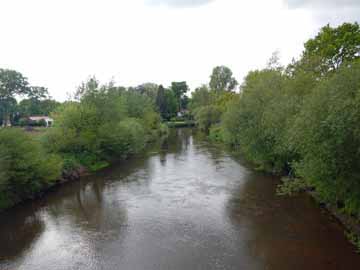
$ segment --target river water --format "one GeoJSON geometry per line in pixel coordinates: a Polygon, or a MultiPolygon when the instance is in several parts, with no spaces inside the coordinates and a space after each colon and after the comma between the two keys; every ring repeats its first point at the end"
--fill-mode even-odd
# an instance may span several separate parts
{"type": "Polygon", "coordinates": [[[288,269],[345,270],[360,269],[360,257],[346,240],[341,226],[325,213],[306,195],[289,198],[275,196],[277,178],[255,172],[241,160],[230,155],[220,148],[210,144],[190,129],[173,130],[168,142],[159,149],[116,165],[97,174],[60,187],[38,200],[21,205],[0,215],[0,269],[11,270],[15,269],[34,270],[97,269],[146,270],[179,269],[183,270],[198,269],[277,270],[288,269]]]}

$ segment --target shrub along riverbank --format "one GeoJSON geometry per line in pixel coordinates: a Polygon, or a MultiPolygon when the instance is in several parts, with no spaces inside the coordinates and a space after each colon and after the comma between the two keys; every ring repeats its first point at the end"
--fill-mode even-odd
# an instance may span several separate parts
{"type": "Polygon", "coordinates": [[[53,114],[55,121],[54,126],[40,136],[34,136],[18,128],[4,128],[0,130],[0,209],[6,209],[23,200],[33,197],[52,186],[63,177],[67,177],[80,168],[85,168],[89,171],[95,171],[105,167],[114,161],[124,159],[143,150],[149,142],[167,134],[167,125],[161,124],[159,115],[155,110],[153,104],[147,96],[110,85],[100,86],[96,80],[91,79],[78,90],[76,101],[67,102],[60,106],[53,114]]]}
{"type": "Polygon", "coordinates": [[[336,28],[324,27],[315,38],[311,39],[305,43],[305,49],[300,59],[292,63],[285,68],[278,63],[277,54],[273,55],[265,69],[250,72],[246,77],[239,93],[226,103],[224,111],[214,102],[209,102],[211,96],[222,97],[227,92],[210,89],[200,89],[194,93],[192,102],[199,101],[194,109],[198,126],[209,133],[210,138],[224,142],[239,151],[259,169],[269,171],[273,173],[287,175],[294,185],[298,185],[297,179],[301,179],[307,186],[315,191],[320,201],[336,207],[359,222],[360,214],[360,58],[360,32],[359,25],[346,23],[336,28]]]}

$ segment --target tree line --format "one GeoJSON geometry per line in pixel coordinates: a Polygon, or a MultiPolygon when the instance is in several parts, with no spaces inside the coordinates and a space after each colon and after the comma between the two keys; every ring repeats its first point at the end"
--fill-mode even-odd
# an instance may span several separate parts
{"type": "Polygon", "coordinates": [[[338,207],[348,214],[360,217],[360,65],[360,31],[358,23],[345,23],[337,27],[324,26],[316,36],[305,43],[302,56],[285,67],[280,65],[276,52],[271,58],[266,68],[249,72],[241,86],[239,93],[231,93],[225,85],[231,85],[231,79],[220,88],[214,85],[200,87],[193,92],[190,105],[197,121],[199,128],[209,133],[210,138],[223,142],[231,146],[234,150],[239,151],[259,169],[289,176],[288,189],[293,185],[314,189],[320,200],[338,207]]]}
{"type": "Polygon", "coordinates": [[[188,90],[187,82],[173,82],[170,88],[166,89],[155,84],[145,84],[135,87],[128,88],[117,86],[112,82],[103,85],[93,76],[79,86],[71,100],[61,103],[49,99],[47,89],[38,87],[30,87],[25,77],[20,72],[2,69],[0,73],[0,94],[2,118],[5,127],[0,129],[0,209],[7,208],[25,199],[36,195],[43,190],[53,186],[58,180],[72,178],[74,172],[81,170],[95,171],[105,167],[117,160],[125,159],[144,150],[147,144],[168,134],[168,128],[163,122],[177,115],[179,111],[187,109],[187,98],[185,94],[188,90]],[[34,114],[51,115],[54,119],[53,127],[40,131],[26,132],[22,129],[15,127],[8,127],[10,122],[16,125],[16,116],[34,114]],[[18,103],[16,97],[20,95],[27,97],[18,103]]]}

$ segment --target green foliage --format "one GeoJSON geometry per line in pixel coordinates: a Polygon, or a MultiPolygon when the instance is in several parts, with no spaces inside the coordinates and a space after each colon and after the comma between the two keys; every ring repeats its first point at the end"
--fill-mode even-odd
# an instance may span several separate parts
{"type": "Polygon", "coordinates": [[[163,120],[168,120],[175,116],[177,112],[178,104],[177,105],[177,100],[173,91],[166,89],[161,85],[160,85],[158,89],[157,95],[156,98],[156,105],[161,116],[163,120]]]}
{"type": "Polygon", "coordinates": [[[98,135],[99,140],[101,140],[100,144],[100,148],[103,154],[109,157],[115,157],[123,159],[127,157],[132,154],[135,154],[139,152],[144,149],[146,141],[145,140],[146,136],[144,127],[139,120],[129,118],[122,121],[115,125],[110,123],[103,126],[101,130],[98,135]]]}
{"type": "Polygon", "coordinates": [[[21,96],[27,96],[33,101],[41,101],[39,100],[48,97],[48,91],[45,87],[30,86],[26,78],[20,73],[16,71],[7,69],[0,69],[0,123],[7,127],[12,122],[25,115],[19,115],[19,110],[22,108],[18,108],[17,105],[16,97],[21,96]],[[13,119],[16,112],[16,119],[13,119]]]}
{"type": "Polygon", "coordinates": [[[224,140],[224,138],[223,129],[221,125],[212,125],[209,131],[209,136],[210,140],[214,141],[215,142],[223,142],[224,140]]]}
{"type": "Polygon", "coordinates": [[[211,89],[216,92],[226,91],[230,91],[234,90],[238,83],[234,77],[232,72],[228,67],[224,66],[218,66],[213,69],[210,79],[210,83],[209,84],[211,89]]]}
{"type": "Polygon", "coordinates": [[[80,102],[68,102],[59,107],[57,111],[53,114],[54,119],[54,125],[45,138],[44,143],[51,152],[58,153],[65,157],[71,156],[81,164],[91,170],[97,170],[106,166],[114,159],[124,159],[143,150],[147,142],[158,137],[160,132],[164,131],[164,126],[161,131],[160,118],[159,114],[155,112],[154,105],[149,97],[138,91],[133,90],[129,91],[124,91],[112,85],[108,86],[101,86],[94,77],[79,88],[77,96],[80,102]]]}
{"type": "Polygon", "coordinates": [[[189,107],[192,112],[193,112],[197,111],[195,110],[203,106],[207,106],[211,104],[213,100],[212,101],[212,96],[209,89],[206,85],[204,85],[200,87],[195,89],[191,94],[192,95],[189,107]]]}
{"type": "Polygon", "coordinates": [[[353,244],[356,249],[356,252],[359,253],[360,253],[360,237],[356,234],[352,232],[345,232],[345,235],[349,241],[353,244]]]}
{"type": "Polygon", "coordinates": [[[221,115],[221,111],[218,106],[215,106],[211,105],[209,106],[204,106],[199,109],[196,114],[195,117],[196,122],[200,130],[204,131],[205,132],[209,132],[209,130],[211,126],[220,122],[221,115]]]}
{"type": "Polygon", "coordinates": [[[20,73],[16,71],[12,70],[4,69],[0,69],[0,99],[4,99],[8,98],[13,97],[16,95],[27,94],[30,92],[30,87],[29,89],[27,78],[26,78],[20,73]]]}
{"type": "Polygon", "coordinates": [[[35,99],[25,99],[21,101],[20,101],[17,107],[17,111],[20,115],[20,117],[26,117],[34,115],[41,115],[48,116],[53,112],[57,109],[56,108],[60,105],[60,103],[53,100],[47,99],[43,100],[35,99]]]}
{"type": "Polygon", "coordinates": [[[283,196],[284,195],[293,195],[297,193],[302,192],[308,189],[308,185],[304,179],[287,177],[282,177],[281,182],[282,180],[282,183],[278,185],[276,191],[277,195],[283,196]]]}
{"type": "Polygon", "coordinates": [[[159,86],[157,84],[151,83],[145,83],[138,86],[133,89],[129,89],[129,91],[135,91],[140,94],[146,96],[154,103],[156,99],[158,91],[159,86]]]}
{"type": "Polygon", "coordinates": [[[327,201],[344,201],[346,211],[351,213],[358,214],[360,209],[360,174],[359,165],[360,129],[358,124],[360,120],[360,62],[356,61],[350,66],[344,66],[329,79],[324,79],[306,99],[301,111],[297,116],[291,129],[290,137],[291,147],[303,157],[295,165],[297,174],[306,179],[312,185],[316,187],[318,193],[327,201]]]}
{"type": "Polygon", "coordinates": [[[195,122],[190,120],[188,121],[171,121],[166,123],[169,128],[174,128],[189,127],[193,127],[195,126],[195,122]]]}
{"type": "Polygon", "coordinates": [[[168,125],[164,124],[166,123],[161,123],[160,126],[159,131],[159,135],[160,139],[162,137],[168,137],[170,132],[168,125]]]}
{"type": "Polygon", "coordinates": [[[4,208],[9,207],[18,202],[34,195],[46,187],[51,186],[54,182],[60,176],[62,167],[62,161],[58,156],[51,154],[47,154],[41,146],[39,142],[35,140],[21,130],[17,129],[4,129],[0,131],[0,208],[4,208]]]}
{"type": "Polygon", "coordinates": [[[309,63],[309,61],[316,65],[312,66],[316,71],[323,75],[330,71],[333,71],[339,68],[344,62],[348,62],[356,59],[360,57],[360,29],[358,24],[345,23],[335,28],[333,28],[328,25],[322,28],[315,38],[308,40],[305,44],[305,51],[304,51],[302,63],[309,63]]]}
{"type": "Polygon", "coordinates": [[[190,89],[185,81],[180,81],[182,82],[172,82],[171,85],[171,89],[173,92],[177,102],[178,108],[177,112],[178,111],[180,111],[183,109],[185,109],[185,107],[182,107],[183,101],[182,101],[185,97],[186,92],[190,89]]]}
{"type": "Polygon", "coordinates": [[[63,155],[63,168],[62,168],[65,173],[68,172],[74,171],[75,170],[81,166],[80,162],[72,155],[68,154],[69,155],[63,155]]]}
{"type": "Polygon", "coordinates": [[[219,123],[222,115],[227,109],[229,103],[233,101],[238,99],[238,95],[233,92],[229,91],[223,91],[217,92],[213,90],[209,90],[207,86],[203,85],[202,87],[196,89],[192,94],[192,98],[190,102],[190,106],[191,114],[194,116],[196,123],[200,129],[206,132],[209,132],[212,125],[219,123]]]}
{"type": "Polygon", "coordinates": [[[211,129],[210,136],[223,141],[240,150],[244,155],[261,169],[277,173],[285,173],[298,180],[287,180],[277,189],[280,194],[292,193],[297,190],[302,190],[309,186],[315,189],[320,200],[334,205],[343,206],[342,210],[349,214],[360,216],[360,129],[358,124],[360,120],[360,64],[359,59],[358,24],[346,24],[334,29],[327,26],[321,30],[318,36],[306,43],[303,58],[299,61],[288,66],[285,70],[273,62],[264,70],[250,72],[241,88],[239,98],[229,102],[221,121],[221,125],[211,129]]]}
{"type": "Polygon", "coordinates": [[[232,102],[223,117],[223,124],[226,141],[237,148],[241,145],[242,151],[246,157],[256,164],[264,168],[274,168],[281,171],[287,162],[278,156],[277,149],[281,147],[282,139],[280,135],[284,130],[284,121],[280,121],[279,117],[284,117],[284,112],[275,111],[274,108],[279,101],[278,97],[284,92],[285,80],[280,71],[267,69],[260,71],[250,72],[246,78],[242,88],[241,98],[236,101],[232,102]]]}
{"type": "Polygon", "coordinates": [[[10,116],[11,112],[17,103],[15,99],[16,95],[24,95],[29,93],[30,91],[27,80],[22,74],[16,71],[12,70],[4,69],[0,69],[0,115],[2,124],[6,126],[10,124],[10,116]]]}

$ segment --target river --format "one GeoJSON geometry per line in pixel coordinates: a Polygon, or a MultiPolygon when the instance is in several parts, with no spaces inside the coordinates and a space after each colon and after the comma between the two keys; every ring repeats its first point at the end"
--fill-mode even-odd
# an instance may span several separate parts
{"type": "Polygon", "coordinates": [[[46,270],[85,269],[157,270],[168,269],[190,270],[195,269],[280,270],[284,269],[345,270],[360,269],[360,257],[344,237],[343,228],[317,205],[309,196],[281,197],[274,195],[278,178],[254,171],[240,159],[232,156],[226,151],[209,143],[190,129],[173,130],[167,143],[163,143],[160,151],[150,151],[76,182],[66,184],[47,194],[44,198],[24,203],[0,215],[0,269],[46,270]]]}

